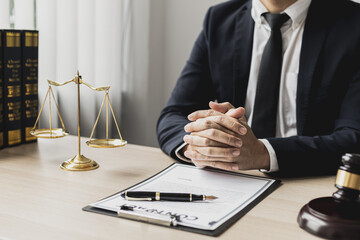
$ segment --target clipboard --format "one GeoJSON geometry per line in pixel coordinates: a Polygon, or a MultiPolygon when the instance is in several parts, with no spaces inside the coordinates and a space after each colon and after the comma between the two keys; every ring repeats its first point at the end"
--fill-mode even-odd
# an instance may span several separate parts
{"type": "MultiPolygon", "coordinates": [[[[168,222],[168,224],[164,224],[164,222],[159,223],[159,221],[156,221],[156,217],[152,218],[149,214],[148,217],[138,218],[131,215],[136,215],[130,212],[127,214],[120,216],[118,215],[117,211],[109,210],[104,208],[96,207],[92,204],[84,207],[82,210],[106,215],[116,217],[125,218],[131,220],[144,222],[156,225],[159,225],[175,229],[192,232],[205,235],[212,236],[218,236],[222,233],[243,216],[250,210],[265,198],[278,187],[281,181],[280,180],[254,176],[240,173],[229,172],[222,170],[212,169],[208,169],[200,170],[198,171],[210,171],[217,174],[237,176],[237,177],[253,179],[262,180],[267,182],[265,188],[253,198],[238,210],[231,212],[231,216],[214,229],[209,230],[190,226],[181,225],[181,222],[175,226],[168,222]]],[[[195,167],[183,164],[175,163],[164,169],[158,173],[128,188],[116,193],[97,202],[96,203],[109,199],[114,198],[120,194],[125,191],[131,190],[137,187],[146,185],[150,181],[153,179],[159,178],[174,168],[179,167],[184,167],[192,169],[198,169],[195,167]]]]}

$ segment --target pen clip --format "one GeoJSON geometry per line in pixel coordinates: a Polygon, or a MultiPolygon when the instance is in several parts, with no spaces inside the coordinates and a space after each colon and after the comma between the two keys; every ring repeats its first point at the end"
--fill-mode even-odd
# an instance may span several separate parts
{"type": "Polygon", "coordinates": [[[126,218],[140,221],[147,222],[159,225],[172,226],[177,226],[177,223],[180,221],[178,217],[174,216],[170,216],[168,217],[160,215],[152,215],[145,212],[141,212],[133,211],[135,210],[131,207],[122,206],[118,211],[118,216],[126,218]]]}
{"type": "Polygon", "coordinates": [[[125,196],[125,199],[129,201],[152,201],[152,198],[151,197],[143,198],[137,198],[125,196]]]}

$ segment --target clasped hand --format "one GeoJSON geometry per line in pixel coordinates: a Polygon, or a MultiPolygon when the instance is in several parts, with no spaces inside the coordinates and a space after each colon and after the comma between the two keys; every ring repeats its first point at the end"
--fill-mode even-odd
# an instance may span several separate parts
{"type": "Polygon", "coordinates": [[[232,171],[254,169],[270,169],[270,163],[269,154],[263,143],[257,139],[248,125],[245,116],[245,109],[241,107],[235,109],[229,102],[221,103],[209,102],[210,110],[202,110],[194,112],[187,117],[191,122],[184,127],[185,131],[191,134],[184,136],[184,140],[188,145],[183,149],[183,153],[187,158],[191,159],[194,164],[199,167],[203,167],[207,166],[232,171]]]}

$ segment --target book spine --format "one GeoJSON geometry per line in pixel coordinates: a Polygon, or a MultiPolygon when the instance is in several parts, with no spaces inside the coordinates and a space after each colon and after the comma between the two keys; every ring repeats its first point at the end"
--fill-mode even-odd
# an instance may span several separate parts
{"type": "Polygon", "coordinates": [[[21,64],[21,32],[17,30],[3,30],[3,42],[3,89],[4,87],[3,94],[4,104],[3,108],[4,120],[4,147],[17,145],[21,143],[21,77],[22,73],[21,64]]]}
{"type": "Polygon", "coordinates": [[[23,29],[21,38],[22,40],[22,107],[21,105],[22,112],[22,143],[26,143],[33,142],[37,140],[37,138],[31,135],[30,131],[34,125],[37,117],[38,111],[38,31],[24,30],[23,29]]]}
{"type": "Polygon", "coordinates": [[[4,122],[3,105],[4,101],[3,100],[3,51],[2,30],[0,30],[0,148],[1,150],[4,146],[4,122]]]}

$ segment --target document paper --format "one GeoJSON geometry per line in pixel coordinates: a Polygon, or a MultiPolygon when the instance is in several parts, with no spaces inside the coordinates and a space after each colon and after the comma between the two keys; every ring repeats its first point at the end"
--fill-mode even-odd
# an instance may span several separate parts
{"type": "Polygon", "coordinates": [[[179,202],[161,201],[128,201],[121,197],[121,192],[99,201],[89,205],[90,206],[117,212],[122,205],[133,207],[136,212],[143,212],[147,217],[149,214],[160,215],[175,215],[180,219],[178,225],[207,230],[214,230],[248,205],[266,190],[275,180],[246,175],[239,174],[208,169],[200,169],[193,166],[178,164],[174,164],[153,177],[126,190],[127,191],[145,191],[168,192],[200,194],[216,196],[218,199],[210,201],[179,202]]]}

